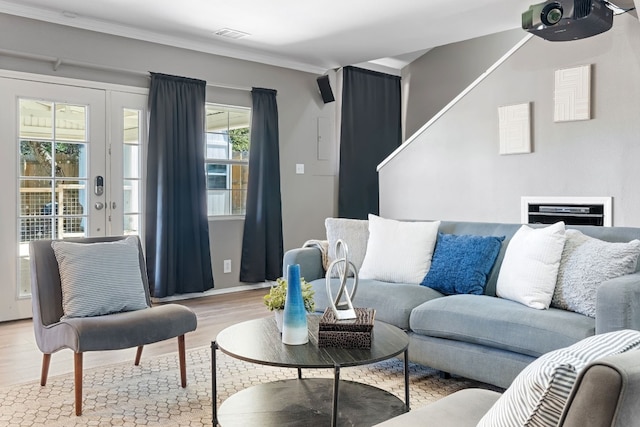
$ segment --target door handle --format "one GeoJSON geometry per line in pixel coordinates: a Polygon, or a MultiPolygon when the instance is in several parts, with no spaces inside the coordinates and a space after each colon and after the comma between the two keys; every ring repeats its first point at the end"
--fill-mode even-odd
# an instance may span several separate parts
{"type": "Polygon", "coordinates": [[[96,210],[100,210],[104,208],[104,203],[102,202],[96,202],[94,205],[94,206],[96,210]]]}

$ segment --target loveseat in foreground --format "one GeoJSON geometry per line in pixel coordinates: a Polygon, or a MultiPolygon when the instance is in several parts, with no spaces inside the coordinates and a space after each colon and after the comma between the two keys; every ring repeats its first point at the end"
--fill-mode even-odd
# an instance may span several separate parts
{"type": "MultiPolygon", "coordinates": [[[[575,384],[560,417],[558,427],[627,427],[637,425],[640,418],[640,406],[637,402],[640,385],[640,368],[637,351],[605,357],[590,364],[582,371],[575,384]]],[[[378,427],[398,427],[427,425],[442,427],[476,427],[478,423],[499,399],[501,395],[493,391],[481,389],[464,389],[431,404],[399,416],[375,426],[378,427]]]]}
{"type": "MultiPolygon", "coordinates": [[[[559,308],[536,309],[508,299],[496,297],[496,285],[505,253],[513,236],[521,228],[520,224],[461,222],[442,221],[438,228],[439,233],[449,235],[504,236],[498,255],[489,274],[483,295],[458,294],[446,295],[432,288],[413,283],[393,283],[372,279],[361,279],[354,301],[354,306],[376,308],[376,319],[392,324],[406,330],[410,340],[409,353],[410,360],[442,371],[506,388],[527,365],[545,353],[568,346],[593,335],[624,329],[640,330],[640,274],[636,263],[633,272],[604,282],[598,287],[594,317],[559,308]]],[[[316,309],[322,312],[328,305],[321,250],[314,246],[289,250],[284,257],[283,265],[300,264],[301,274],[315,289],[316,309]]],[[[580,226],[567,226],[567,229],[576,229],[588,236],[607,242],[629,242],[640,237],[640,228],[580,226]]],[[[345,240],[350,248],[360,245],[351,234],[345,240]]],[[[331,282],[335,295],[340,280],[333,278],[331,282]]],[[[357,226],[366,231],[366,220],[357,226]]]]}

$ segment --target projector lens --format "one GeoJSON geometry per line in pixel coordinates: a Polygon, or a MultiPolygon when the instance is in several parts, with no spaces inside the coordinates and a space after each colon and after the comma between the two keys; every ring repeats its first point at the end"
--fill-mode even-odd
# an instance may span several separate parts
{"type": "Polygon", "coordinates": [[[541,15],[541,19],[543,23],[547,26],[552,26],[558,23],[562,19],[563,13],[563,8],[559,3],[555,2],[546,5],[543,9],[541,15]]]}

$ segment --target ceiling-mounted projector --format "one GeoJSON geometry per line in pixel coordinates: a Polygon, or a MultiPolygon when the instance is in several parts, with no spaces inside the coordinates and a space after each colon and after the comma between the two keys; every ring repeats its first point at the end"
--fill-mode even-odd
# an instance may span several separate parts
{"type": "Polygon", "coordinates": [[[603,33],[612,27],[613,19],[613,11],[601,0],[552,0],[530,6],[529,10],[522,14],[522,28],[533,34],[550,41],[568,41],[580,39],[603,33]]]}

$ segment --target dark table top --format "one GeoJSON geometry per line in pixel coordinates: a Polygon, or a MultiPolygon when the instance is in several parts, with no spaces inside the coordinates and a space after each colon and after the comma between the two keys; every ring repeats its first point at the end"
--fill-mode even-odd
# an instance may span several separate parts
{"type": "Polygon", "coordinates": [[[280,333],[277,328],[274,317],[270,317],[243,322],[226,328],[218,334],[215,341],[219,349],[232,357],[252,363],[282,367],[301,368],[333,368],[337,366],[343,367],[365,365],[388,359],[404,352],[408,346],[409,341],[405,332],[398,328],[380,321],[375,321],[372,333],[371,349],[352,349],[329,347],[318,347],[318,323],[321,316],[315,315],[308,315],[309,343],[302,345],[287,345],[282,343],[280,333]]]}

